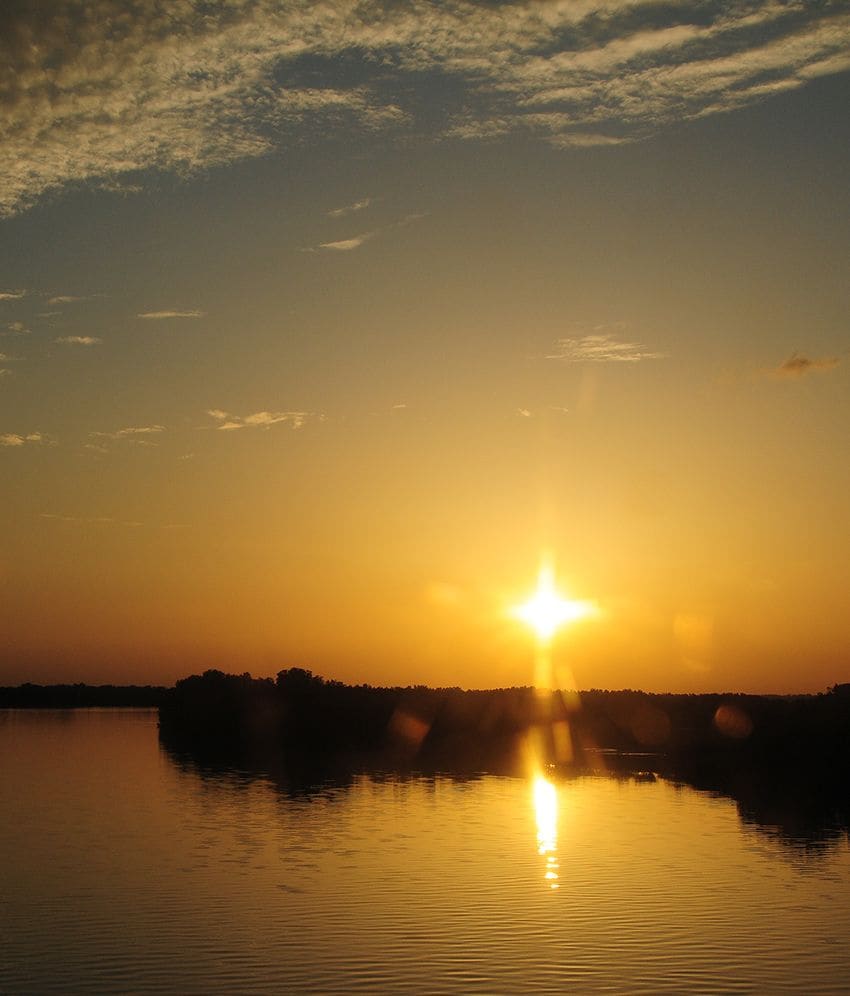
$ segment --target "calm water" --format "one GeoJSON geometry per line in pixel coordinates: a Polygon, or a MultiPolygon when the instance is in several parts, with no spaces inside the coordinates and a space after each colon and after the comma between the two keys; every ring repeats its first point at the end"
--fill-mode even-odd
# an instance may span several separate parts
{"type": "Polygon", "coordinates": [[[489,776],[471,780],[356,777],[350,784],[292,797],[267,780],[231,773],[203,774],[174,762],[160,747],[153,712],[0,712],[0,993],[517,993],[850,992],[850,850],[845,836],[824,848],[808,850],[740,822],[734,803],[667,783],[590,778],[544,783],[489,776]]]}

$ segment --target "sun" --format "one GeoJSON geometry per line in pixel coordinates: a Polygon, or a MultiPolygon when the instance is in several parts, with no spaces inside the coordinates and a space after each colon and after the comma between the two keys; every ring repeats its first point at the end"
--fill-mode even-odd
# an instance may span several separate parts
{"type": "Polygon", "coordinates": [[[561,626],[587,616],[592,611],[589,603],[561,597],[555,586],[553,567],[545,562],[539,571],[537,590],[531,598],[511,610],[511,614],[531,627],[541,641],[549,641],[561,626]]]}

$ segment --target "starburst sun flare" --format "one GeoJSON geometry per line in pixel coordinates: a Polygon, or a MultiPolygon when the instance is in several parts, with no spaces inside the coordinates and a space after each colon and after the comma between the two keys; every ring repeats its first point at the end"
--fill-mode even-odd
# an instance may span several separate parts
{"type": "Polygon", "coordinates": [[[510,615],[528,624],[542,642],[549,642],[561,626],[576,621],[589,615],[594,611],[592,603],[562,597],[555,586],[554,571],[551,564],[545,562],[539,571],[537,588],[534,594],[525,602],[512,608],[510,615]]]}

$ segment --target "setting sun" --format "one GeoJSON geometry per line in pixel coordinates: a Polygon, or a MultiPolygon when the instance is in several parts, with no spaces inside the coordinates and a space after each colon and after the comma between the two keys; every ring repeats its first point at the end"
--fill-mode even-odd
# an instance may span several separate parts
{"type": "Polygon", "coordinates": [[[562,597],[556,589],[554,581],[554,571],[551,564],[544,563],[539,572],[537,589],[531,598],[511,610],[511,614],[531,627],[541,641],[549,641],[561,626],[585,617],[591,613],[592,607],[590,603],[562,597]]]}

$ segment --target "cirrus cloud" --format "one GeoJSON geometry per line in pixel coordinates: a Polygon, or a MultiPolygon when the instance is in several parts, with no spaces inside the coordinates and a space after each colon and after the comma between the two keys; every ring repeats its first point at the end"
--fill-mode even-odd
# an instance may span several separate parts
{"type": "Polygon", "coordinates": [[[806,85],[812,79],[850,69],[850,12],[846,4],[735,0],[710,4],[695,0],[671,0],[663,4],[639,0],[507,0],[496,5],[468,0],[418,0],[403,5],[372,0],[240,0],[200,5],[192,0],[171,0],[167,5],[116,0],[56,1],[50,4],[17,4],[0,13],[0,214],[21,211],[47,192],[80,183],[134,190],[144,170],[166,170],[181,174],[261,155],[331,130],[478,139],[523,132],[564,148],[637,140],[670,123],[731,111],[806,85]]]}

